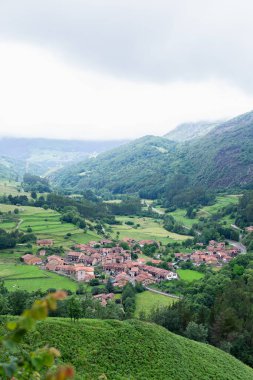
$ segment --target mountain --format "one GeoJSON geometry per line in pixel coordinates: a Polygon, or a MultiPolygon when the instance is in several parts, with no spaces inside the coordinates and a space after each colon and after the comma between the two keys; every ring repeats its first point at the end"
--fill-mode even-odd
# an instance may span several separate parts
{"type": "Polygon", "coordinates": [[[99,155],[98,157],[85,161],[76,165],[71,165],[61,171],[51,174],[50,179],[58,186],[73,189],[95,188],[97,190],[104,189],[113,193],[132,193],[139,192],[142,188],[148,191],[153,191],[154,183],[157,189],[163,186],[164,178],[168,170],[168,162],[172,161],[175,154],[176,143],[160,137],[150,136],[146,136],[99,155]]]}
{"type": "Polygon", "coordinates": [[[23,172],[25,167],[23,163],[18,160],[13,159],[9,157],[1,156],[0,157],[0,179],[10,179],[14,180],[18,178],[20,172],[23,172]]]}
{"type": "Polygon", "coordinates": [[[178,125],[175,129],[164,135],[164,137],[169,139],[170,140],[180,142],[186,141],[205,136],[207,134],[213,129],[217,127],[217,126],[223,122],[219,121],[211,122],[205,121],[199,121],[201,122],[185,123],[178,125]]]}
{"type": "Polygon", "coordinates": [[[211,379],[220,380],[251,380],[253,376],[253,370],[228,354],[214,347],[193,341],[173,334],[161,327],[156,325],[135,320],[122,321],[110,320],[81,320],[75,323],[59,318],[52,318],[37,324],[37,331],[29,336],[27,343],[32,347],[47,345],[57,347],[61,352],[63,362],[72,363],[76,370],[76,380],[95,379],[121,380],[125,379],[146,380],[154,379],[159,380],[207,380],[211,379]]]}
{"type": "Polygon", "coordinates": [[[186,159],[190,163],[191,167],[194,172],[194,182],[213,189],[240,188],[253,185],[253,111],[239,116],[221,124],[202,138],[191,142],[184,150],[186,159]]]}
{"type": "Polygon", "coordinates": [[[129,143],[85,161],[74,166],[72,165],[54,174],[51,179],[56,186],[64,187],[69,189],[82,190],[86,188],[108,191],[115,194],[126,193],[138,193],[143,197],[155,198],[169,190],[171,181],[175,175],[180,175],[185,177],[189,187],[200,186],[207,189],[218,190],[242,188],[253,185],[252,175],[253,171],[253,111],[220,124],[203,137],[184,142],[175,142],[163,137],[147,136],[129,143]]]}
{"type": "Polygon", "coordinates": [[[43,139],[33,138],[35,139],[19,138],[2,138],[0,141],[0,150],[1,154],[0,167],[0,177],[8,178],[11,174],[4,163],[6,170],[1,169],[1,160],[6,161],[15,160],[17,172],[22,176],[25,171],[38,175],[42,175],[43,176],[68,164],[76,162],[96,155],[107,150],[111,149],[124,143],[125,141],[114,140],[108,141],[88,141],[65,140],[43,139]]]}

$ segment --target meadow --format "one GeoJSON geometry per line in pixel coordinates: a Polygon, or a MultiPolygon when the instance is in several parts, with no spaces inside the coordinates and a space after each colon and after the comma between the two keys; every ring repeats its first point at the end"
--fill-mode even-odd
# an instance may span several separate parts
{"type": "Polygon", "coordinates": [[[0,195],[10,195],[10,194],[14,196],[17,195],[22,195],[24,194],[28,196],[30,195],[26,193],[22,190],[21,183],[5,179],[6,180],[1,179],[3,180],[0,180],[0,195]]]}
{"type": "MultiPolygon", "coordinates": [[[[199,222],[199,218],[203,217],[208,218],[217,213],[224,207],[231,205],[236,205],[239,201],[240,195],[224,195],[220,196],[217,196],[214,204],[209,206],[205,206],[200,209],[197,213],[196,217],[191,219],[186,216],[187,209],[178,209],[174,211],[169,213],[170,215],[174,217],[176,221],[185,226],[185,227],[191,229],[192,225],[199,222]]],[[[223,221],[227,222],[227,224],[230,224],[234,221],[229,218],[229,216],[226,216],[220,219],[223,221]]]]}
{"type": "Polygon", "coordinates": [[[180,279],[185,281],[190,282],[197,280],[198,280],[204,277],[204,274],[194,270],[182,269],[178,269],[177,272],[178,276],[179,274],[180,279]]]}
{"type": "Polygon", "coordinates": [[[218,213],[222,208],[230,205],[234,205],[238,204],[240,197],[240,195],[224,195],[222,196],[218,196],[216,197],[216,201],[213,205],[207,206],[205,206],[199,210],[198,215],[198,217],[204,216],[205,217],[209,217],[214,214],[218,213]]]}
{"type": "Polygon", "coordinates": [[[117,232],[119,232],[119,238],[129,237],[138,240],[155,240],[159,241],[164,244],[175,241],[181,241],[185,240],[190,237],[186,235],[181,235],[168,231],[164,229],[162,224],[162,220],[148,217],[126,216],[117,216],[116,219],[123,223],[121,225],[117,225],[111,226],[112,230],[111,236],[116,237],[117,232]],[[133,222],[135,226],[124,224],[129,221],[133,222]],[[138,223],[140,226],[136,228],[135,227],[138,223]]]}
{"type": "Polygon", "coordinates": [[[144,312],[147,316],[151,311],[152,309],[161,306],[168,306],[172,304],[172,303],[176,301],[175,298],[170,297],[156,293],[149,291],[145,291],[141,293],[137,293],[136,298],[136,309],[134,315],[137,319],[139,316],[140,312],[144,312]]]}
{"type": "MultiPolygon", "coordinates": [[[[69,223],[61,222],[59,213],[50,209],[46,210],[42,208],[27,206],[17,206],[2,204],[0,204],[0,211],[5,212],[11,211],[12,212],[17,208],[20,212],[16,216],[19,220],[19,228],[21,232],[26,232],[28,228],[32,228],[32,232],[40,239],[47,238],[53,239],[56,245],[61,245],[64,247],[69,248],[74,243],[85,243],[94,240],[92,241],[101,239],[95,232],[89,231],[85,232],[73,224],[69,223]],[[72,235],[66,239],[64,238],[68,232],[72,235]]],[[[0,227],[9,230],[15,227],[15,223],[11,222],[7,223],[0,222],[0,227]]]]}
{"type": "Polygon", "coordinates": [[[50,288],[59,289],[67,289],[73,291],[77,290],[77,283],[69,278],[41,269],[35,266],[30,266],[23,264],[19,263],[9,263],[4,261],[0,261],[0,280],[4,280],[5,285],[9,291],[20,290],[34,291],[40,289],[43,291],[45,291],[50,288]]]}

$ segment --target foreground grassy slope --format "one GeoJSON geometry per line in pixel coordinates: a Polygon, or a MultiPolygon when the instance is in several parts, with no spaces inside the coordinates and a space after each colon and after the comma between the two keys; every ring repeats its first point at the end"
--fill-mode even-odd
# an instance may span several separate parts
{"type": "Polygon", "coordinates": [[[76,380],[93,380],[105,373],[107,380],[147,380],[151,379],[160,380],[249,380],[253,379],[253,370],[229,355],[213,347],[192,341],[173,334],[161,327],[151,324],[138,321],[88,320],[81,320],[75,324],[63,319],[51,319],[38,324],[38,331],[28,338],[28,343],[34,346],[42,343],[53,345],[61,350],[63,362],[72,362],[77,371],[76,380]]]}

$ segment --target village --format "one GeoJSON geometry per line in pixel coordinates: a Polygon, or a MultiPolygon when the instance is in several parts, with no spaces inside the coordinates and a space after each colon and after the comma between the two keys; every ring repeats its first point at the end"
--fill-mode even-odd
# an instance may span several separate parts
{"type": "Polygon", "coordinates": [[[36,265],[45,270],[55,272],[62,275],[71,277],[79,282],[88,282],[98,277],[110,278],[114,288],[122,288],[129,282],[133,284],[140,283],[145,286],[163,281],[177,280],[178,276],[176,270],[182,262],[191,261],[195,267],[205,264],[209,266],[220,267],[231,260],[240,253],[240,249],[230,246],[226,246],[225,242],[218,242],[211,240],[206,248],[202,243],[196,243],[199,248],[191,253],[175,253],[173,262],[167,263],[169,270],[159,267],[159,264],[163,263],[161,255],[157,253],[156,258],[142,257],[142,250],[144,246],[158,243],[152,240],[135,241],[134,239],[126,238],[116,243],[110,240],[92,241],[86,244],[76,244],[71,251],[66,252],[65,257],[54,254],[47,256],[47,249],[53,246],[54,241],[50,239],[37,240],[38,255],[27,254],[23,255],[21,259],[26,265],[36,265]]]}

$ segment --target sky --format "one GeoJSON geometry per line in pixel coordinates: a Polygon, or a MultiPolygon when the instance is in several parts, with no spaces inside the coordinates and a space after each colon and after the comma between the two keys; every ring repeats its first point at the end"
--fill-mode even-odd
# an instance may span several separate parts
{"type": "Polygon", "coordinates": [[[69,139],[130,139],[149,134],[163,135],[181,123],[203,120],[224,120],[253,109],[253,77],[251,73],[253,65],[253,4],[252,0],[165,0],[14,0],[0,0],[0,136],[64,138],[69,139]]]}

